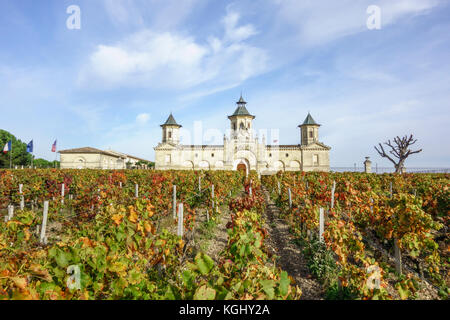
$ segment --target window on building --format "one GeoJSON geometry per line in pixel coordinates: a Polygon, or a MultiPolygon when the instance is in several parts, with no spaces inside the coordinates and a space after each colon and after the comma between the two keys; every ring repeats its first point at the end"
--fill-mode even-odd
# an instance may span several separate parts
{"type": "Polygon", "coordinates": [[[286,153],[286,157],[289,157],[289,155],[290,154],[286,153]]]}
{"type": "Polygon", "coordinates": [[[196,159],[198,156],[197,152],[195,155],[196,159]]]}
{"type": "Polygon", "coordinates": [[[236,123],[233,123],[233,130],[236,130],[236,123]]]}
{"type": "Polygon", "coordinates": [[[309,137],[312,138],[313,138],[313,131],[309,131],[309,137]]]}
{"type": "Polygon", "coordinates": [[[211,157],[214,157],[214,153],[213,154],[212,152],[211,157]]]}
{"type": "Polygon", "coordinates": [[[169,132],[168,135],[169,139],[173,138],[172,137],[172,132],[169,132]]]}
{"type": "Polygon", "coordinates": [[[272,157],[272,154],[270,152],[269,157],[272,157]]]}
{"type": "Polygon", "coordinates": [[[314,166],[318,166],[319,164],[319,156],[318,154],[314,154],[313,157],[313,164],[314,166]]]}

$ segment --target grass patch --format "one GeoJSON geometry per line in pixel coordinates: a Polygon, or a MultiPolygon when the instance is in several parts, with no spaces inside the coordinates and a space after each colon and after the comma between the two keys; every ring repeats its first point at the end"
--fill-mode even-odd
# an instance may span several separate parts
{"type": "Polygon", "coordinates": [[[307,266],[311,273],[326,289],[326,294],[325,298],[329,300],[342,300],[355,299],[358,297],[348,288],[342,288],[339,284],[339,268],[336,262],[332,251],[326,248],[326,245],[315,239],[308,241],[301,238],[296,238],[295,243],[300,246],[307,260],[307,266]]]}

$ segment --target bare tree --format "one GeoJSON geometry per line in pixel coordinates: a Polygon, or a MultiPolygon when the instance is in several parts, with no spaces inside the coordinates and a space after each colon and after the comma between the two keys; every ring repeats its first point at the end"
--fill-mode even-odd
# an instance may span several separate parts
{"type": "Polygon", "coordinates": [[[394,140],[394,145],[390,141],[383,143],[392,149],[388,151],[392,156],[386,153],[381,143],[379,143],[379,149],[375,146],[375,150],[383,157],[385,157],[393,163],[395,167],[395,173],[403,173],[405,160],[412,154],[418,153],[422,151],[422,149],[414,151],[410,151],[409,147],[416,143],[417,139],[415,141],[412,134],[408,137],[407,135],[401,138],[398,135],[394,140]],[[396,157],[396,160],[392,159],[396,157]]]}

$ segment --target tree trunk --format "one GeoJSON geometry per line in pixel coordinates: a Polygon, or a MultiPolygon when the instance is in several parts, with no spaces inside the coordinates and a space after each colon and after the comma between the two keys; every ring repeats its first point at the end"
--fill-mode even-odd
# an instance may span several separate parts
{"type": "Polygon", "coordinates": [[[402,160],[397,164],[395,166],[395,173],[398,174],[403,174],[404,172],[404,160],[402,160]]]}

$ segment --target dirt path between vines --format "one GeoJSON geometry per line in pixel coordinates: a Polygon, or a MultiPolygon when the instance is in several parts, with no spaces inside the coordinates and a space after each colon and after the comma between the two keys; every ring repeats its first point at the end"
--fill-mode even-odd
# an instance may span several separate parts
{"type": "Polygon", "coordinates": [[[231,221],[231,216],[227,207],[225,211],[219,217],[219,221],[214,231],[214,237],[209,241],[208,246],[206,253],[208,255],[217,263],[219,262],[220,258],[219,254],[224,250],[228,242],[228,236],[226,227],[227,223],[231,221]]]}
{"type": "Polygon", "coordinates": [[[318,281],[313,278],[308,269],[306,261],[300,249],[293,241],[293,237],[290,233],[288,224],[282,219],[277,218],[279,213],[278,209],[270,198],[269,193],[263,188],[266,202],[265,221],[265,228],[268,230],[269,236],[265,241],[267,247],[271,253],[278,256],[277,265],[289,274],[295,281],[294,285],[298,285],[302,291],[301,300],[324,300],[324,290],[318,281]]]}

